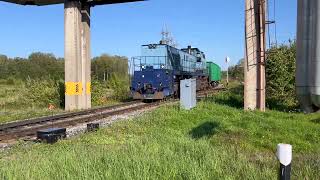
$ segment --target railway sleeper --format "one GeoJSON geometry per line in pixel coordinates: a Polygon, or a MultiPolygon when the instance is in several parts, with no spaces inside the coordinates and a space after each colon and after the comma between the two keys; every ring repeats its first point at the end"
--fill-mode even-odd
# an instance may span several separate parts
{"type": "Polygon", "coordinates": [[[51,144],[55,143],[60,139],[66,138],[66,128],[48,128],[50,129],[41,130],[37,131],[37,139],[41,141],[41,142],[45,142],[51,144]]]}

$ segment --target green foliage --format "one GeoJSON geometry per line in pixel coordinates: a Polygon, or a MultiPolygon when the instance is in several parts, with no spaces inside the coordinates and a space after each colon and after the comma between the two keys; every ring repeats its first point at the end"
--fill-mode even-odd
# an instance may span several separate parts
{"type": "MultiPolygon", "coordinates": [[[[273,47],[267,51],[266,70],[266,102],[268,108],[286,111],[298,110],[298,103],[296,98],[295,89],[295,74],[296,42],[291,42],[288,44],[284,44],[278,47],[273,47]]],[[[243,66],[245,60],[241,59],[238,64],[229,68],[229,76],[231,80],[244,81],[244,75],[243,66]]],[[[225,71],[223,76],[226,76],[225,71]]]]}
{"type": "MultiPolygon", "coordinates": [[[[8,58],[4,55],[0,55],[0,79],[5,79],[11,77],[22,80],[29,79],[51,79],[55,80],[64,79],[64,60],[60,58],[56,58],[53,54],[36,52],[31,54],[27,59],[23,58],[8,58]]],[[[93,58],[91,67],[92,71],[92,76],[96,79],[101,81],[105,80],[106,81],[114,74],[119,77],[128,77],[128,60],[126,57],[118,56],[111,56],[104,54],[100,56],[93,58]]]]}
{"type": "Polygon", "coordinates": [[[106,82],[101,82],[94,79],[91,83],[92,91],[91,101],[93,106],[100,106],[106,104],[108,102],[108,98],[106,98],[110,96],[110,91],[108,90],[106,82]]]}
{"type": "MultiPolygon", "coordinates": [[[[18,120],[51,114],[57,112],[61,112],[65,104],[64,65],[64,60],[60,58],[56,58],[54,55],[45,53],[33,53],[27,58],[10,58],[0,54],[0,123],[18,120]],[[48,104],[55,104],[56,110],[48,111],[48,104]]],[[[119,103],[119,101],[126,99],[129,85],[128,76],[128,62],[126,57],[103,55],[100,57],[95,57],[91,67],[98,67],[98,72],[93,71],[91,86],[92,88],[92,105],[97,106],[110,105],[119,103]],[[105,71],[107,75],[105,81],[103,81],[103,73],[101,78],[98,74],[105,71]]]]}
{"type": "Polygon", "coordinates": [[[244,105],[243,96],[244,92],[244,88],[243,85],[240,85],[239,82],[235,81],[230,81],[230,82],[226,90],[222,92],[221,92],[217,95],[212,96],[210,99],[212,101],[218,104],[226,105],[232,107],[240,109],[243,109],[244,105]]]}
{"type": "MultiPolygon", "coordinates": [[[[29,97],[29,93],[35,93],[28,89],[26,85],[20,81],[14,79],[14,85],[7,85],[6,80],[0,80],[0,123],[8,122],[30,118],[38,117],[55,114],[63,111],[58,107],[54,110],[48,110],[48,105],[45,103],[40,103],[44,106],[38,104],[39,102],[30,101],[29,97]]],[[[63,90],[63,98],[64,96],[64,88],[63,90]]]]}
{"type": "Polygon", "coordinates": [[[92,76],[96,79],[102,81],[108,81],[114,75],[118,77],[125,78],[128,76],[128,60],[126,57],[116,56],[110,56],[106,54],[101,55],[101,56],[93,58],[91,67],[92,71],[92,76]]]}
{"type": "MultiPolygon", "coordinates": [[[[8,85],[6,81],[7,80],[0,82],[0,111],[8,109],[17,109],[24,108],[28,105],[26,101],[25,94],[25,86],[22,84],[8,85]]],[[[0,116],[1,118],[1,114],[0,116]]]]}
{"type": "Polygon", "coordinates": [[[240,59],[242,60],[239,60],[238,64],[230,67],[228,68],[229,72],[229,77],[231,80],[244,81],[244,59],[240,59]]]}
{"type": "Polygon", "coordinates": [[[0,79],[6,79],[10,77],[17,79],[23,80],[30,79],[51,79],[58,80],[64,78],[64,60],[56,58],[53,54],[49,54],[37,52],[38,53],[32,53],[27,59],[21,58],[14,58],[12,59],[5,56],[0,56],[0,79]]]}
{"type": "Polygon", "coordinates": [[[56,86],[59,96],[59,98],[60,108],[64,108],[65,106],[65,81],[60,79],[61,80],[56,81],[56,86]]]}
{"type": "Polygon", "coordinates": [[[0,54],[0,65],[3,64],[8,60],[7,56],[3,55],[0,54]]]}
{"type": "MultiPolygon", "coordinates": [[[[0,82],[4,83],[8,85],[22,84],[26,83],[27,88],[26,97],[33,101],[30,103],[39,106],[47,106],[48,102],[64,108],[64,60],[60,58],[57,58],[52,54],[36,52],[31,54],[27,59],[23,58],[8,58],[4,55],[0,55],[0,82]]],[[[128,60],[126,57],[116,56],[111,56],[103,54],[103,55],[94,58],[92,62],[92,101],[93,105],[103,105],[112,101],[117,101],[126,99],[125,95],[128,90],[128,60]]]]}
{"type": "Polygon", "coordinates": [[[6,84],[9,85],[14,85],[15,83],[15,79],[12,77],[8,77],[6,80],[6,84]]]}
{"type": "Polygon", "coordinates": [[[27,89],[26,96],[27,100],[28,98],[28,103],[38,107],[46,107],[50,104],[54,105],[58,107],[63,103],[61,97],[60,91],[58,90],[62,87],[60,87],[59,82],[57,82],[53,80],[33,80],[29,79],[26,84],[26,91],[27,89]]]}
{"type": "Polygon", "coordinates": [[[266,72],[267,88],[266,90],[267,104],[270,109],[291,110],[297,108],[298,105],[295,93],[295,74],[296,42],[286,45],[282,45],[278,47],[272,47],[268,52],[267,60],[266,65],[266,72]]]}
{"type": "Polygon", "coordinates": [[[107,82],[95,80],[95,78],[92,82],[92,104],[95,106],[100,106],[106,104],[112,104],[115,102],[120,101],[124,101],[128,99],[129,91],[129,83],[128,78],[121,78],[114,74],[113,74],[109,80],[107,82]]]}
{"type": "Polygon", "coordinates": [[[211,99],[199,103],[197,108],[190,111],[179,110],[179,105],[170,105],[157,109],[153,112],[130,121],[120,122],[94,133],[90,133],[51,145],[40,144],[20,146],[0,154],[0,178],[5,179],[278,179],[278,161],[275,156],[275,149],[278,142],[291,143],[294,148],[294,152],[292,168],[292,179],[317,179],[320,175],[319,168],[320,154],[320,124],[314,120],[320,118],[315,115],[293,114],[270,111],[266,113],[252,112],[245,112],[241,109],[237,109],[213,103],[211,99]]]}
{"type": "Polygon", "coordinates": [[[108,82],[108,87],[113,90],[113,98],[114,100],[118,100],[122,101],[128,99],[129,93],[129,82],[128,77],[120,77],[115,74],[114,74],[108,82]]]}

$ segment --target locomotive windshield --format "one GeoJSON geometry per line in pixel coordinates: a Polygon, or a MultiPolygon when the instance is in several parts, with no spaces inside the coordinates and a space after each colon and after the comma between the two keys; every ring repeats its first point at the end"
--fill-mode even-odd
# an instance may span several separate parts
{"type": "Polygon", "coordinates": [[[166,46],[163,46],[155,44],[151,44],[149,45],[143,45],[141,48],[141,56],[137,57],[134,57],[133,60],[135,71],[137,70],[152,69],[172,69],[171,64],[171,62],[169,60],[166,46]]]}

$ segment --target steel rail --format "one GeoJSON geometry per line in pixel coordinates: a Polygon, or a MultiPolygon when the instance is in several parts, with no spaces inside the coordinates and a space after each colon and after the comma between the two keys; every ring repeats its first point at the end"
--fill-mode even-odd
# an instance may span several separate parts
{"type": "Polygon", "coordinates": [[[49,122],[65,118],[69,118],[77,116],[84,115],[92,113],[97,112],[108,110],[118,108],[135,104],[141,101],[131,101],[133,102],[124,103],[112,106],[110,106],[94,108],[87,110],[80,111],[68,113],[66,113],[50,116],[36,118],[28,119],[20,121],[10,122],[11,123],[0,124],[0,132],[1,132],[16,128],[29,125],[42,123],[49,122]]]}
{"type": "Polygon", "coordinates": [[[79,124],[87,123],[102,119],[113,116],[136,111],[157,106],[161,104],[161,102],[155,102],[157,103],[145,104],[140,104],[136,106],[130,106],[125,108],[102,112],[96,112],[92,114],[87,114],[80,116],[67,119],[62,119],[50,122],[47,122],[43,124],[35,124],[27,126],[23,128],[13,129],[9,131],[4,132],[0,132],[0,142],[2,141],[7,142],[5,141],[15,140],[27,137],[32,137],[36,136],[37,131],[40,130],[53,127],[68,127],[75,126],[79,124]]]}

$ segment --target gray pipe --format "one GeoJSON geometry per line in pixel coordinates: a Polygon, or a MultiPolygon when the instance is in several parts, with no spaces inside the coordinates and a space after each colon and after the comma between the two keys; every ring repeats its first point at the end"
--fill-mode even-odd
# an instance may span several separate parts
{"type": "Polygon", "coordinates": [[[314,20],[314,40],[315,40],[314,44],[314,48],[312,48],[315,52],[314,51],[314,56],[309,63],[309,77],[310,75],[309,82],[311,96],[311,100],[316,110],[319,110],[320,106],[320,3],[318,0],[314,0],[314,5],[312,5],[312,9],[314,20]]]}
{"type": "Polygon", "coordinates": [[[313,44],[312,38],[313,20],[311,10],[312,4],[314,0],[298,0],[298,7],[297,30],[297,46],[296,69],[296,91],[298,99],[303,110],[307,113],[313,112],[312,104],[311,100],[309,84],[309,76],[308,71],[309,63],[313,54],[312,51],[312,42],[313,44]]]}

